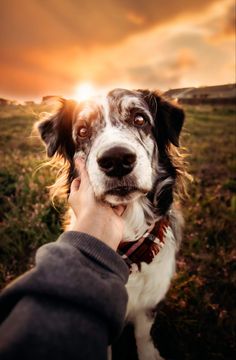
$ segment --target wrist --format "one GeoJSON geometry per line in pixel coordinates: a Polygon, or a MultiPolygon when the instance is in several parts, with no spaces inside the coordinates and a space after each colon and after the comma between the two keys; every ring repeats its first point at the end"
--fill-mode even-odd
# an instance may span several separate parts
{"type": "Polygon", "coordinates": [[[98,214],[93,214],[90,212],[86,213],[86,211],[75,218],[72,222],[70,229],[72,231],[76,231],[85,233],[94,237],[101,241],[116,251],[120,242],[116,236],[112,232],[109,227],[110,220],[108,215],[104,222],[104,217],[100,218],[98,214]]]}

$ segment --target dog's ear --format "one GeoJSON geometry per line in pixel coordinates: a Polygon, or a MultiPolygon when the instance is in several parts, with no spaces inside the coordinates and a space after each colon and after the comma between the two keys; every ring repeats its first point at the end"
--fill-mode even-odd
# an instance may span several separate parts
{"type": "Polygon", "coordinates": [[[155,135],[157,141],[160,145],[165,147],[169,142],[175,145],[175,146],[179,146],[179,138],[180,134],[184,121],[184,111],[178,106],[174,103],[169,101],[159,94],[159,93],[146,90],[139,90],[147,103],[153,116],[155,123],[154,135],[155,135]]]}
{"type": "Polygon", "coordinates": [[[57,153],[59,155],[69,160],[73,158],[74,152],[74,143],[72,137],[72,129],[73,115],[76,104],[77,103],[71,100],[60,99],[60,107],[58,111],[53,115],[49,116],[49,118],[45,119],[37,124],[38,131],[47,148],[47,153],[48,157],[51,157],[57,153]]]}

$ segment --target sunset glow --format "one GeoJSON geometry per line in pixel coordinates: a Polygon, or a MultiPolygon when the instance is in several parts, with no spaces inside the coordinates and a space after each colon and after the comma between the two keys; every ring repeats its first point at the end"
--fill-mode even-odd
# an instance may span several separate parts
{"type": "Polygon", "coordinates": [[[79,101],[83,101],[86,100],[95,95],[95,89],[93,85],[91,83],[87,82],[86,83],[82,83],[76,86],[75,91],[76,92],[72,95],[73,99],[79,102],[79,101]]]}
{"type": "Polygon", "coordinates": [[[106,0],[100,0],[99,4],[94,0],[82,4],[82,0],[74,1],[64,1],[48,0],[44,2],[35,0],[25,1],[20,13],[18,9],[18,0],[1,2],[1,25],[0,42],[1,46],[0,69],[0,97],[12,97],[25,99],[40,98],[45,95],[73,96],[80,100],[88,97],[97,89],[112,89],[119,83],[130,84],[130,88],[154,88],[164,91],[172,88],[223,84],[235,82],[235,0],[200,0],[196,1],[178,0],[164,3],[160,0],[141,1],[128,0],[119,2],[112,0],[108,4],[106,0]]]}

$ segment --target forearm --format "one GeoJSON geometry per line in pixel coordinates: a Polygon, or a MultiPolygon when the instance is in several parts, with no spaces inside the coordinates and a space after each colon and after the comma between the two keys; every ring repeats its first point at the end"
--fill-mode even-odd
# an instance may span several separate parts
{"type": "Polygon", "coordinates": [[[67,232],[55,243],[44,246],[37,252],[36,261],[36,267],[22,277],[4,291],[0,299],[1,319],[2,323],[0,329],[0,359],[18,357],[21,350],[24,358],[45,359],[54,357],[72,359],[76,358],[85,359],[103,359],[106,353],[106,347],[119,333],[122,329],[126,308],[127,296],[124,284],[127,280],[128,272],[126,266],[115,252],[99,241],[87,235],[74,232],[67,232]]]}

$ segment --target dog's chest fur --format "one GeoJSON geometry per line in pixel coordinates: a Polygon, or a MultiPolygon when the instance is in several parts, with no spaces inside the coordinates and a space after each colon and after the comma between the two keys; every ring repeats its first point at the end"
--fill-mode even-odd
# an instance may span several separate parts
{"type": "Polygon", "coordinates": [[[132,320],[133,313],[145,308],[149,309],[155,307],[157,303],[163,299],[169,287],[171,279],[175,270],[175,254],[176,250],[173,235],[169,228],[165,241],[165,245],[156,256],[155,256],[150,264],[142,263],[141,266],[141,270],[131,273],[127,284],[127,288],[129,295],[129,301],[127,311],[127,319],[132,320]]]}
{"type": "MultiPolygon", "coordinates": [[[[126,286],[128,292],[129,298],[127,310],[127,320],[133,322],[134,322],[138,312],[144,309],[154,309],[157,303],[159,303],[164,297],[169,287],[171,279],[174,273],[175,269],[176,240],[169,223],[164,227],[163,236],[161,239],[156,238],[160,245],[156,248],[159,250],[155,254],[152,250],[151,258],[145,259],[145,256],[142,260],[142,254],[140,260],[137,256],[136,261],[130,264],[130,274],[128,282],[126,286]]],[[[138,251],[141,255],[142,253],[139,247],[138,251]]],[[[142,247],[144,243],[139,246],[142,247]]],[[[159,220],[161,223],[162,219],[159,220]]]]}

